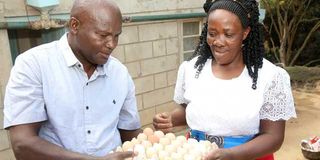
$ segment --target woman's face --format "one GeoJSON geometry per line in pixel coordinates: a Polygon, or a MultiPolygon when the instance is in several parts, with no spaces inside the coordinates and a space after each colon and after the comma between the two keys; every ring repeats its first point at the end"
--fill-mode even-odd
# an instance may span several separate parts
{"type": "Polygon", "coordinates": [[[241,24],[240,19],[234,13],[222,9],[218,9],[213,11],[209,14],[208,21],[208,25],[207,42],[215,59],[216,63],[223,65],[230,64],[234,62],[243,62],[242,57],[242,42],[247,36],[251,28],[244,29],[241,24]]]}

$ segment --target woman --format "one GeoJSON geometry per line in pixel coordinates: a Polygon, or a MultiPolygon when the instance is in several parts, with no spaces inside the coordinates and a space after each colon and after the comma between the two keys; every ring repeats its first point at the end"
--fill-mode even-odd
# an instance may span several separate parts
{"type": "Polygon", "coordinates": [[[242,160],[255,159],[272,160],[274,152],[278,150],[282,144],[284,137],[285,121],[292,117],[296,117],[290,83],[289,75],[281,68],[277,67],[262,57],[264,52],[263,45],[263,39],[261,29],[262,25],[258,23],[259,14],[258,5],[255,0],[216,0],[213,2],[207,1],[204,8],[208,15],[206,24],[203,29],[199,44],[192,59],[182,63],[179,69],[176,85],[174,100],[181,106],[169,114],[165,113],[157,114],[154,118],[154,127],[165,132],[170,132],[173,127],[187,124],[190,128],[190,136],[199,140],[206,139],[216,143],[221,147],[205,155],[205,159],[216,160],[242,160]]]}

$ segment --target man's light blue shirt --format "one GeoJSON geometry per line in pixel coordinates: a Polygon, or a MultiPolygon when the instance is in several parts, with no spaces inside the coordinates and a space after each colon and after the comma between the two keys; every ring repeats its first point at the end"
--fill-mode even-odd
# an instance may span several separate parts
{"type": "Polygon", "coordinates": [[[103,156],[122,143],[118,129],[133,130],[140,128],[140,122],[136,104],[134,84],[125,66],[112,56],[110,56],[106,64],[97,67],[97,68],[89,80],[82,65],[74,55],[67,41],[67,33],[60,40],[33,48],[22,54],[17,58],[10,77],[6,90],[4,105],[4,128],[17,125],[44,121],[39,133],[41,137],[55,144],[72,151],[82,153],[99,156],[103,156]]]}

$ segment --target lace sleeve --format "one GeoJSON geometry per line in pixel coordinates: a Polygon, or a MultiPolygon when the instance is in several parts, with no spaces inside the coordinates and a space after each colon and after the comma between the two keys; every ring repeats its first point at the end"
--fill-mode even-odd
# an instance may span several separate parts
{"type": "Polygon", "coordinates": [[[264,102],[262,107],[260,111],[260,119],[266,119],[274,121],[281,120],[287,120],[293,117],[296,117],[296,114],[294,106],[294,102],[292,94],[290,82],[290,78],[288,74],[284,69],[277,67],[277,71],[278,71],[274,76],[273,80],[267,86],[264,92],[264,102]]]}
{"type": "Polygon", "coordinates": [[[186,61],[184,62],[180,65],[180,66],[178,71],[176,83],[174,95],[174,101],[179,104],[186,104],[189,102],[184,98],[185,88],[185,70],[187,63],[187,61],[186,61]]]}

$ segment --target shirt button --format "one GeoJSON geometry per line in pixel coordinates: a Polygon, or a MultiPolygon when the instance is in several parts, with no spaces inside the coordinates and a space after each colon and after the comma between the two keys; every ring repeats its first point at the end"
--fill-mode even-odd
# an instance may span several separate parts
{"type": "Polygon", "coordinates": [[[89,110],[89,106],[86,106],[86,110],[89,110]]]}
{"type": "Polygon", "coordinates": [[[92,132],[89,130],[86,132],[89,134],[92,132]]]}
{"type": "Polygon", "coordinates": [[[78,67],[81,68],[81,66],[82,65],[78,64],[78,67]]]}
{"type": "Polygon", "coordinates": [[[85,84],[88,86],[88,83],[85,84]]]}

